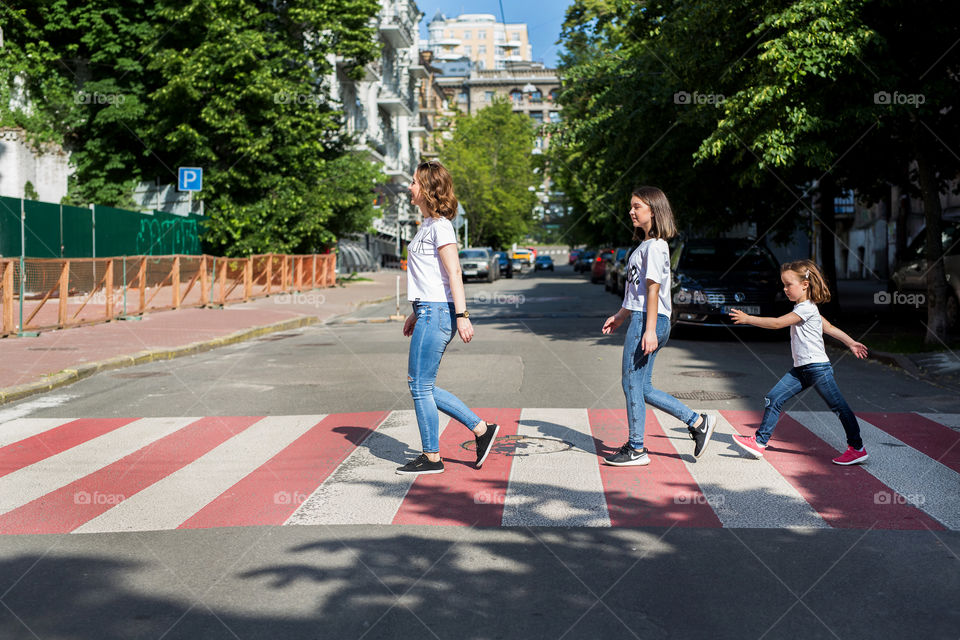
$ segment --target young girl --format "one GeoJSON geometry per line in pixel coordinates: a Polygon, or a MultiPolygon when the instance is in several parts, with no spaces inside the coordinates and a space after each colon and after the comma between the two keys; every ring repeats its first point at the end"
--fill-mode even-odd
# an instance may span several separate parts
{"type": "Polygon", "coordinates": [[[614,454],[604,459],[606,464],[616,466],[632,466],[647,465],[650,461],[643,443],[647,402],[684,422],[695,444],[694,456],[699,458],[712,436],[716,422],[716,417],[696,413],[672,396],[652,387],[652,369],[657,352],[667,343],[670,329],[671,303],[671,271],[669,247],[666,241],[677,234],[672,210],[664,193],[659,188],[646,186],[634,190],[631,200],[630,216],[635,232],[635,239],[643,240],[630,256],[624,299],[621,309],[603,323],[602,334],[612,334],[629,316],[630,322],[624,345],[622,364],[622,385],[626,399],[629,435],[627,442],[614,454]]]}
{"type": "Polygon", "coordinates": [[[472,430],[476,441],[476,468],[480,468],[488,455],[499,429],[498,425],[485,423],[458,398],[449,392],[434,386],[440,362],[446,347],[452,341],[454,328],[464,343],[470,343],[474,333],[466,305],[455,232],[451,223],[458,206],[450,174],[438,161],[422,162],[416,169],[410,189],[411,203],[419,207],[423,215],[423,223],[408,247],[408,298],[413,304],[413,311],[403,325],[403,335],[412,336],[408,361],[408,385],[412,395],[424,453],[396,470],[398,474],[435,474],[443,472],[444,466],[439,453],[439,410],[459,421],[472,430]]]}
{"type": "Polygon", "coordinates": [[[844,453],[831,461],[839,465],[861,464],[868,458],[861,439],[857,419],[840,392],[834,378],[833,370],[824,349],[823,332],[844,343],[857,358],[867,358],[867,348],[821,316],[816,305],[830,300],[830,291],[817,265],[809,260],[800,260],[781,265],[781,277],[786,297],[795,304],[792,312],[778,318],[754,317],[735,309],[729,313],[736,324],[745,324],[771,329],[790,327],[791,348],[794,367],[765,395],[765,409],[761,424],[754,436],[734,435],[734,442],[756,460],[761,458],[786,401],[812,385],[840,420],[846,433],[848,448],[844,453]]]}

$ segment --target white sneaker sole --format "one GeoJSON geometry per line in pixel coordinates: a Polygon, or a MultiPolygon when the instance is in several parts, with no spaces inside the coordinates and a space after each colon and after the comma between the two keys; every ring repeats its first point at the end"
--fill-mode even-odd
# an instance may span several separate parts
{"type": "Polygon", "coordinates": [[[496,439],[499,432],[500,426],[496,425],[489,445],[486,451],[480,460],[476,463],[475,468],[479,469],[485,461],[489,455],[492,450],[493,445],[496,439]]]}
{"type": "Polygon", "coordinates": [[[604,464],[611,466],[645,466],[650,464],[650,460],[648,456],[643,456],[632,461],[622,462],[612,462],[604,459],[604,464]]]}
{"type": "Polygon", "coordinates": [[[703,454],[710,442],[716,426],[716,417],[709,415],[705,417],[706,427],[706,434],[703,446],[699,454],[694,454],[694,458],[698,458],[703,454]]]}
{"type": "Polygon", "coordinates": [[[758,452],[741,443],[737,438],[733,438],[733,443],[748,454],[748,455],[754,459],[762,459],[763,455],[763,452],[758,452]]]}
{"type": "Polygon", "coordinates": [[[444,469],[431,470],[421,471],[404,471],[399,469],[395,471],[397,475],[419,475],[438,474],[443,473],[444,469]]]}

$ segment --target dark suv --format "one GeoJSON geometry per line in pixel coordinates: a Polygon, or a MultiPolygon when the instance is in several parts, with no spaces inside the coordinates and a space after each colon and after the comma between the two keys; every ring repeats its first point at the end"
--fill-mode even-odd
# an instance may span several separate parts
{"type": "Polygon", "coordinates": [[[739,308],[752,315],[767,316],[779,316],[790,311],[792,306],[783,293],[778,262],[766,247],[751,239],[691,239],[678,246],[674,254],[675,265],[673,270],[672,289],[673,322],[686,325],[713,326],[734,326],[728,314],[732,308],[739,308]]]}

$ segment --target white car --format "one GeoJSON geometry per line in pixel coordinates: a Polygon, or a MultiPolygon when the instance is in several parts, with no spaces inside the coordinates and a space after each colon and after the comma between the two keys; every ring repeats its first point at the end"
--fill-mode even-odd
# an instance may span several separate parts
{"type": "Polygon", "coordinates": [[[499,262],[488,249],[482,248],[470,248],[459,251],[459,255],[463,279],[473,278],[484,279],[488,282],[492,282],[499,278],[499,262]]]}

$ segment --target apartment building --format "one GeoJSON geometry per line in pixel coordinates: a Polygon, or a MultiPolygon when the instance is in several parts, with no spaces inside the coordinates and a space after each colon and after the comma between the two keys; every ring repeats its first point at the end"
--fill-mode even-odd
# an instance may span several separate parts
{"type": "Polygon", "coordinates": [[[526,23],[505,24],[497,21],[493,14],[462,14],[458,17],[449,19],[439,11],[428,24],[428,39],[425,46],[432,51],[435,59],[441,62],[455,60],[464,57],[469,58],[477,69],[504,69],[508,62],[532,61],[532,53],[526,23]]]}

